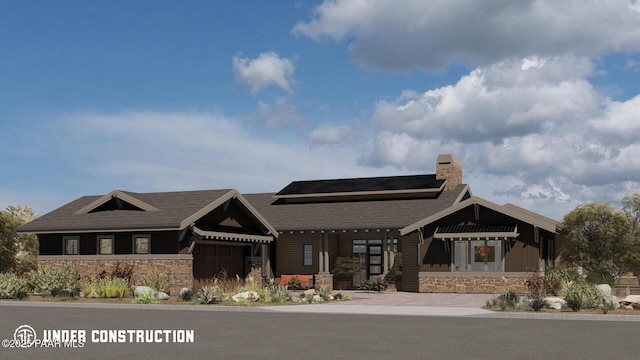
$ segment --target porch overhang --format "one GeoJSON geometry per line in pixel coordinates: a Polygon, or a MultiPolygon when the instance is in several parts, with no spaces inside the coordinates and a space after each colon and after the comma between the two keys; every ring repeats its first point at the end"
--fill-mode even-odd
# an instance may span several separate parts
{"type": "Polygon", "coordinates": [[[199,228],[194,226],[192,231],[197,235],[201,236],[203,239],[207,239],[223,241],[243,242],[252,243],[258,243],[267,244],[273,241],[273,236],[247,234],[227,232],[203,230],[199,228]]]}
{"type": "Polygon", "coordinates": [[[489,239],[505,240],[517,238],[519,235],[516,225],[499,225],[495,226],[475,225],[454,225],[452,226],[442,226],[437,228],[433,236],[434,239],[449,240],[466,240],[489,239]]]}

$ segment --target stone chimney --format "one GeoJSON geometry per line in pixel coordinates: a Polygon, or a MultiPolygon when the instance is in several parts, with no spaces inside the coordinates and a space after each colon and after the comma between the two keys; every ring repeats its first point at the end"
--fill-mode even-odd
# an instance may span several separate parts
{"type": "Polygon", "coordinates": [[[456,186],[462,183],[462,164],[460,160],[455,156],[451,154],[442,154],[437,157],[436,172],[436,180],[446,180],[445,191],[453,190],[456,186]]]}

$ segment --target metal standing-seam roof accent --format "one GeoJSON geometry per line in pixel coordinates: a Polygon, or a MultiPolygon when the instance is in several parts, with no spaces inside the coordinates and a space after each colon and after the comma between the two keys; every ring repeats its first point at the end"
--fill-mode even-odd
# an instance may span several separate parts
{"type": "Polygon", "coordinates": [[[441,226],[437,228],[433,236],[436,239],[465,239],[488,238],[515,238],[519,235],[517,232],[517,225],[448,225],[446,226],[441,226]]]}

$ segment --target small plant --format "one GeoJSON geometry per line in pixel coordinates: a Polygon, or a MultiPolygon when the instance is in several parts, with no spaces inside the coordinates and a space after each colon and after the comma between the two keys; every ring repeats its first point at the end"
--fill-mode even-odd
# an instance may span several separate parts
{"type": "Polygon", "coordinates": [[[237,302],[235,302],[236,305],[241,306],[247,306],[249,305],[249,301],[247,299],[243,298],[239,298],[237,302]]]}
{"type": "Polygon", "coordinates": [[[63,266],[45,266],[29,273],[29,285],[35,292],[45,296],[51,296],[55,297],[59,294],[75,293],[79,291],[79,274],[68,265],[63,266]]]}
{"type": "Polygon", "coordinates": [[[155,296],[154,292],[150,291],[146,291],[137,295],[132,301],[135,304],[153,304],[158,303],[158,301],[155,296]]]}
{"type": "Polygon", "coordinates": [[[169,274],[158,269],[160,268],[154,267],[148,272],[147,272],[141,280],[141,285],[150,287],[156,291],[165,293],[169,294],[170,288],[171,286],[169,274]]]}
{"type": "Polygon", "coordinates": [[[294,277],[293,276],[286,284],[287,288],[290,289],[295,290],[302,289],[302,285],[299,279],[294,277]]]}
{"type": "Polygon", "coordinates": [[[524,284],[528,290],[532,294],[541,294],[545,291],[544,277],[540,273],[536,271],[529,275],[524,284]]]}
{"type": "Polygon", "coordinates": [[[335,297],[336,300],[343,300],[345,301],[354,299],[352,297],[352,296],[347,293],[343,292],[339,292],[335,297]]]}
{"type": "Polygon", "coordinates": [[[89,281],[83,289],[84,296],[88,298],[121,298],[130,296],[129,284],[126,279],[118,278],[102,278],[89,281]]]}
{"type": "Polygon", "coordinates": [[[183,288],[180,292],[178,298],[182,301],[188,302],[192,300],[194,296],[194,293],[192,289],[187,288],[183,288]]]}
{"type": "Polygon", "coordinates": [[[223,289],[215,283],[213,284],[204,286],[197,292],[195,296],[194,303],[199,304],[215,304],[220,302],[223,300],[224,294],[223,289]]]}
{"type": "Polygon", "coordinates": [[[388,284],[383,278],[379,277],[374,280],[365,280],[363,281],[357,286],[358,290],[369,291],[382,291],[387,290],[388,286],[388,284]]]}
{"type": "Polygon", "coordinates": [[[547,304],[543,295],[539,293],[535,293],[530,297],[529,301],[529,305],[534,312],[538,312],[547,306],[547,304]]]}
{"type": "Polygon", "coordinates": [[[322,299],[326,301],[331,299],[331,289],[326,285],[320,285],[315,287],[315,294],[320,296],[322,299]]]}
{"type": "Polygon", "coordinates": [[[562,295],[564,290],[569,283],[583,282],[583,278],[577,270],[573,268],[565,269],[552,268],[548,268],[544,276],[544,280],[545,292],[553,295],[558,296],[562,295]]]}
{"type": "Polygon", "coordinates": [[[0,299],[22,299],[27,296],[28,284],[27,280],[11,272],[6,273],[0,273],[0,299]]]}
{"type": "Polygon", "coordinates": [[[131,284],[131,280],[133,273],[133,265],[131,264],[124,264],[124,265],[120,262],[118,261],[115,266],[110,275],[111,278],[118,278],[126,280],[127,284],[131,284]]]}

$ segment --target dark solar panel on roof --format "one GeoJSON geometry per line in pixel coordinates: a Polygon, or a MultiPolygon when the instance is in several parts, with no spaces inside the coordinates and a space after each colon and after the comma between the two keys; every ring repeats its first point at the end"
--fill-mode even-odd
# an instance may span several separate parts
{"type": "Polygon", "coordinates": [[[322,180],[302,181],[296,181],[291,183],[276,194],[276,196],[316,194],[341,193],[366,192],[431,189],[439,189],[445,180],[437,180],[435,174],[428,175],[392,176],[388,177],[357,178],[345,179],[322,180]]]}

